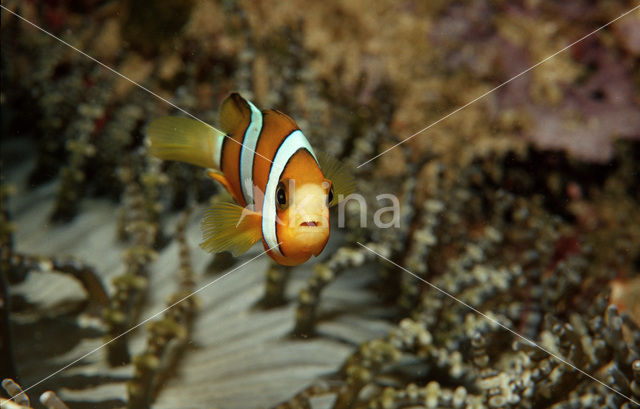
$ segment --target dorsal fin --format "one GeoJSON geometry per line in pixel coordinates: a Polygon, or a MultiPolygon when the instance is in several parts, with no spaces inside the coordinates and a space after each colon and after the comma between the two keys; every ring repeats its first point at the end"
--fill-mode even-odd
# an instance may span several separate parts
{"type": "Polygon", "coordinates": [[[222,103],[220,113],[220,125],[222,129],[226,134],[231,135],[240,127],[251,119],[251,109],[248,102],[237,93],[231,93],[222,103]]]}
{"type": "Polygon", "coordinates": [[[295,129],[299,129],[299,128],[296,122],[288,115],[278,110],[272,109],[268,109],[264,111],[263,112],[265,116],[272,115],[278,118],[287,122],[295,129]]]}

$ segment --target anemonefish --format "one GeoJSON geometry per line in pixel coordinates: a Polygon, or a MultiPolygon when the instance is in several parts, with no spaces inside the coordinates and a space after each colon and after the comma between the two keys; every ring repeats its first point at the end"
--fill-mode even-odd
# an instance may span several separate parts
{"type": "Polygon", "coordinates": [[[225,202],[215,204],[207,210],[201,224],[203,236],[202,248],[211,253],[229,251],[237,257],[261,239],[268,254],[278,263],[291,266],[300,264],[321,253],[329,238],[330,226],[329,207],[335,205],[340,197],[345,197],[353,190],[354,181],[338,162],[326,155],[317,155],[293,119],[277,110],[261,110],[234,92],[223,101],[220,111],[220,124],[222,131],[197,120],[184,117],[165,117],[153,121],[148,128],[149,153],[161,159],[181,161],[206,168],[208,176],[220,182],[237,203],[225,202]]]}

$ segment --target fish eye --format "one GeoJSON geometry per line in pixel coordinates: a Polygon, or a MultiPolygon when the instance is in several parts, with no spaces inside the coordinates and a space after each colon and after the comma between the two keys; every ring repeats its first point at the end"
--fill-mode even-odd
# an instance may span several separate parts
{"type": "Polygon", "coordinates": [[[285,184],[282,182],[280,182],[277,187],[276,194],[276,198],[278,206],[281,210],[285,210],[287,207],[287,197],[286,193],[285,184]]]}

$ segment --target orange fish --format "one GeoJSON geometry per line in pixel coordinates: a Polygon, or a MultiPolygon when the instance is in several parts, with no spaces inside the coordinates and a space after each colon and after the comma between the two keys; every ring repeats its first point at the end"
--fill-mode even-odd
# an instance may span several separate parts
{"type": "Polygon", "coordinates": [[[329,208],[353,191],[354,181],[338,162],[326,155],[317,156],[293,119],[277,110],[261,110],[234,92],[223,101],[220,112],[221,131],[200,121],[184,117],[165,117],[153,121],[148,128],[151,154],[161,159],[180,161],[208,168],[207,174],[222,184],[237,203],[226,202],[215,204],[208,209],[201,224],[203,235],[202,248],[211,253],[230,251],[237,257],[261,239],[270,256],[280,264],[292,266],[300,264],[321,253],[329,238],[330,228],[329,208]]]}

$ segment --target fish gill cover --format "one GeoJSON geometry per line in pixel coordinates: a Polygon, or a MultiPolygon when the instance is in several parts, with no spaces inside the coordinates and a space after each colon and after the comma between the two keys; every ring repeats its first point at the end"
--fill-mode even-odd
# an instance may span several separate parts
{"type": "Polygon", "coordinates": [[[6,378],[3,407],[76,408],[407,408],[633,408],[640,399],[640,105],[640,13],[638,9],[587,36],[637,6],[631,1],[517,2],[215,1],[5,1],[1,4],[2,131],[0,377],[6,378]],[[353,167],[359,193],[370,208],[362,220],[357,201],[344,207],[345,228],[336,228],[321,260],[294,269],[273,264],[256,248],[238,261],[225,254],[213,257],[198,249],[198,217],[209,203],[227,199],[226,194],[194,166],[159,161],[147,155],[145,128],[153,119],[182,110],[208,123],[218,124],[218,103],[235,90],[264,108],[276,108],[295,119],[313,146],[353,167]],[[400,205],[396,223],[375,223],[376,210],[389,204],[378,195],[392,194],[400,205]],[[17,17],[14,12],[154,93],[147,92],[17,17]]]}

